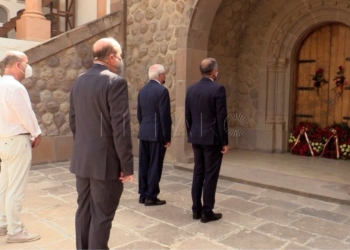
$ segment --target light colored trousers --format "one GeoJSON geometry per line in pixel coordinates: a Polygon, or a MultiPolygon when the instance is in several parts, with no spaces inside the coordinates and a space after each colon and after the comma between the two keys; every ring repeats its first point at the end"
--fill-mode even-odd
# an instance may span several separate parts
{"type": "Polygon", "coordinates": [[[0,137],[0,157],[2,161],[1,163],[0,182],[0,227],[7,229],[9,235],[15,235],[21,231],[22,231],[22,223],[20,220],[20,215],[22,208],[25,190],[27,183],[32,156],[32,150],[29,135],[18,135],[11,137],[0,137]]]}

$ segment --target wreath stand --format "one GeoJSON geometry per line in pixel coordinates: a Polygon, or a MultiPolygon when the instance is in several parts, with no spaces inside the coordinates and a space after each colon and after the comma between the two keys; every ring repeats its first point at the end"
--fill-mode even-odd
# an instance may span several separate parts
{"type": "Polygon", "coordinates": [[[323,155],[328,144],[331,140],[331,139],[335,139],[336,155],[338,160],[340,157],[339,144],[339,140],[337,132],[335,129],[331,129],[329,130],[333,133],[332,134],[328,139],[324,146],[322,154],[321,153],[320,157],[323,156],[323,155]]]}
{"type": "Polygon", "coordinates": [[[314,153],[309,140],[307,132],[308,130],[308,128],[304,127],[300,130],[300,132],[297,138],[295,143],[291,149],[290,152],[292,152],[292,151],[295,147],[300,141],[300,137],[304,135],[307,142],[311,155],[314,157],[314,153]]]}

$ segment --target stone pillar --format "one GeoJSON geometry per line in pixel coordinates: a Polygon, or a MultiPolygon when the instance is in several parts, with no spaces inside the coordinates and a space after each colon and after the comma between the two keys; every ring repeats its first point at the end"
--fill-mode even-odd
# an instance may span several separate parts
{"type": "Polygon", "coordinates": [[[285,122],[284,116],[285,92],[285,83],[286,63],[286,59],[278,59],[277,66],[277,96],[276,105],[276,122],[277,124],[281,124],[285,122]]]}
{"type": "Polygon", "coordinates": [[[275,152],[275,143],[276,133],[275,129],[276,121],[275,117],[276,111],[276,81],[277,69],[276,71],[277,66],[276,59],[272,59],[267,62],[266,89],[266,94],[267,98],[266,101],[266,113],[265,128],[259,131],[257,135],[257,149],[267,152],[275,152]]]}
{"type": "MultiPolygon", "coordinates": [[[[122,10],[123,10],[123,0],[114,0],[110,0],[110,11],[111,13],[116,12],[122,10]]],[[[125,1],[127,0],[124,0],[125,1]]]]}
{"type": "Polygon", "coordinates": [[[100,18],[106,15],[107,15],[107,0],[97,0],[97,18],[100,18]]]}
{"type": "Polygon", "coordinates": [[[277,67],[276,59],[274,59],[268,62],[268,90],[267,97],[268,95],[267,102],[267,114],[266,125],[270,124],[269,129],[273,130],[275,121],[275,117],[276,99],[276,65],[277,67]]]}
{"type": "Polygon", "coordinates": [[[17,31],[16,35],[17,39],[27,40],[34,41],[43,41],[47,40],[51,38],[51,21],[46,20],[42,12],[42,0],[25,0],[25,10],[23,14],[20,19],[16,21],[16,27],[17,31]]]}
{"type": "Polygon", "coordinates": [[[284,110],[286,100],[285,99],[286,95],[285,94],[286,87],[285,89],[286,81],[285,82],[286,77],[286,68],[288,60],[283,58],[277,59],[277,77],[276,84],[277,88],[276,95],[276,120],[275,128],[276,132],[275,135],[276,139],[275,148],[275,152],[281,153],[287,151],[287,136],[288,134],[286,130],[286,123],[284,110]]]}

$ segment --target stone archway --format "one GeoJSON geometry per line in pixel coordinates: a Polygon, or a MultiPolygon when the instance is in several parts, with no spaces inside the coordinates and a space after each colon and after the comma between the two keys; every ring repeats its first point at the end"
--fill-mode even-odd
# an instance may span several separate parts
{"type": "Polygon", "coordinates": [[[192,152],[187,141],[184,117],[184,107],[186,90],[189,85],[199,79],[200,75],[198,67],[201,60],[208,56],[208,41],[213,20],[220,5],[222,0],[198,0],[194,7],[191,20],[188,27],[183,27],[178,29],[178,33],[179,37],[177,45],[177,51],[176,70],[177,68],[176,93],[175,130],[173,134],[173,143],[176,149],[177,149],[174,155],[177,161],[186,162],[192,162],[192,152]]]}
{"type": "Polygon", "coordinates": [[[264,37],[261,49],[259,93],[267,93],[265,94],[259,94],[257,137],[257,149],[272,152],[285,152],[287,149],[287,141],[289,132],[291,128],[292,112],[292,87],[294,74],[294,60],[296,51],[302,40],[306,34],[317,27],[329,22],[337,22],[349,25],[350,22],[348,18],[350,12],[347,1],[343,0],[338,1],[336,5],[332,2],[328,2],[315,0],[311,0],[306,3],[293,1],[275,17],[264,37]]]}

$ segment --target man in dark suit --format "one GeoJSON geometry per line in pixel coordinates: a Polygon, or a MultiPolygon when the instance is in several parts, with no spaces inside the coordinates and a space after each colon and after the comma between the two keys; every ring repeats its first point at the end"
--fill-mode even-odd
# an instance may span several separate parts
{"type": "Polygon", "coordinates": [[[194,168],[192,188],[192,199],[193,203],[192,207],[193,215],[193,219],[200,219],[204,223],[221,219],[223,214],[213,212],[215,200],[215,195],[223,154],[228,152],[228,136],[226,131],[227,123],[226,93],[224,87],[215,82],[218,72],[217,64],[214,58],[207,58],[202,61],[200,65],[200,70],[203,77],[200,81],[190,86],[187,90],[185,104],[185,116],[186,120],[188,137],[188,142],[192,144],[195,164],[194,168]],[[203,205],[201,200],[203,192],[203,205]]]}
{"type": "Polygon", "coordinates": [[[127,82],[116,73],[122,69],[121,47],[117,41],[112,38],[102,38],[93,45],[94,63],[91,68],[76,79],[70,94],[70,108],[69,121],[74,140],[70,171],[76,175],[76,184],[78,196],[78,208],[76,214],[76,249],[108,249],[108,242],[113,219],[123,190],[123,183],[127,181],[133,181],[133,160],[131,138],[127,82]]]}
{"type": "Polygon", "coordinates": [[[159,185],[163,167],[163,162],[166,150],[170,145],[171,137],[171,126],[172,122],[171,117],[169,92],[163,85],[165,82],[165,71],[163,65],[155,64],[149,68],[149,77],[150,81],[140,90],[138,97],[138,104],[137,115],[140,126],[138,137],[140,141],[139,148],[139,203],[144,204],[147,206],[158,205],[163,205],[167,201],[158,199],[157,197],[160,192],[159,185]]]}

